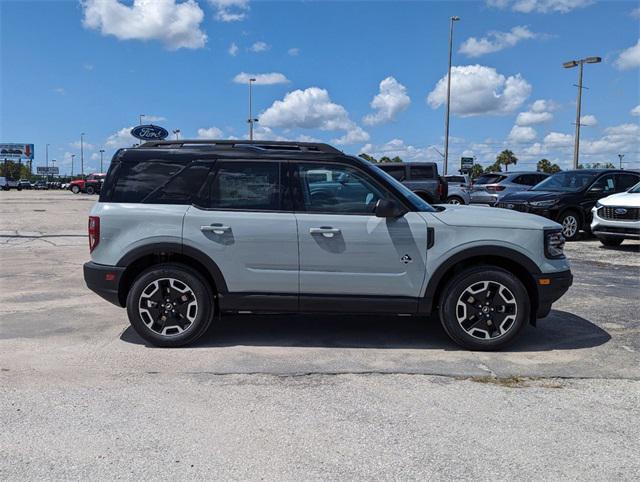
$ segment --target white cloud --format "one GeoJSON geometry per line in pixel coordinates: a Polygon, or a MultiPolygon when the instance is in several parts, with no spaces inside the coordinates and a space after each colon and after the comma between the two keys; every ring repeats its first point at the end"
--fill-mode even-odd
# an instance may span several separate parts
{"type": "Polygon", "coordinates": [[[525,13],[567,13],[575,9],[582,8],[594,3],[595,0],[487,0],[486,2],[489,6],[503,9],[508,8],[516,12],[525,13]]]}
{"type": "Polygon", "coordinates": [[[634,9],[630,12],[630,16],[633,18],[635,18],[640,19],[640,7],[634,9]]]}
{"type": "Polygon", "coordinates": [[[60,95],[66,95],[66,90],[62,87],[58,87],[51,90],[53,91],[53,92],[60,95]]]}
{"type": "Polygon", "coordinates": [[[406,162],[415,161],[440,161],[438,154],[429,147],[418,147],[406,144],[403,139],[395,138],[381,145],[365,144],[358,152],[369,154],[378,159],[385,156],[391,158],[398,156],[406,162]]]}
{"type": "Polygon", "coordinates": [[[640,104],[639,104],[630,111],[630,114],[633,116],[640,116],[640,104]]]}
{"type": "Polygon", "coordinates": [[[593,115],[586,115],[580,117],[580,124],[583,126],[594,126],[598,124],[597,118],[593,115]]]}
{"type": "Polygon", "coordinates": [[[574,138],[572,135],[556,132],[551,132],[545,136],[544,140],[544,144],[549,147],[554,148],[560,148],[573,146],[574,142],[574,138]]]}
{"type": "Polygon", "coordinates": [[[216,15],[216,19],[219,21],[228,22],[241,21],[246,18],[249,8],[249,0],[209,0],[210,4],[217,10],[216,15]]]}
{"type": "Polygon", "coordinates": [[[614,65],[621,70],[625,70],[640,67],[640,39],[635,45],[634,45],[621,52],[617,59],[614,61],[614,65]]]}
{"type": "Polygon", "coordinates": [[[275,72],[270,73],[258,74],[252,74],[241,72],[234,77],[233,82],[241,84],[247,84],[251,78],[256,78],[254,85],[268,85],[289,83],[290,82],[284,74],[275,72]]]}
{"type": "Polygon", "coordinates": [[[593,140],[585,140],[581,139],[581,153],[586,155],[597,156],[601,159],[609,160],[617,158],[617,154],[627,154],[626,160],[633,162],[638,160],[640,149],[640,125],[636,124],[623,124],[605,129],[605,135],[599,139],[593,140]]]}
{"type": "Polygon", "coordinates": [[[88,71],[90,71],[94,70],[94,65],[88,63],[84,63],[86,64],[83,64],[83,68],[88,71]]]}
{"type": "Polygon", "coordinates": [[[197,131],[197,135],[198,139],[219,139],[223,138],[223,134],[222,130],[216,127],[211,127],[207,128],[199,128],[197,131]]]}
{"type": "Polygon", "coordinates": [[[540,99],[531,104],[529,111],[521,112],[518,115],[516,119],[516,125],[521,126],[528,126],[551,121],[553,118],[552,110],[553,112],[557,107],[554,102],[540,99]]]}
{"type": "MultiPolygon", "coordinates": [[[[518,74],[514,76],[506,77],[490,67],[479,65],[466,65],[452,67],[451,86],[451,112],[464,117],[489,114],[494,115],[502,115],[510,113],[519,108],[530,94],[532,88],[530,84],[518,74]]],[[[445,75],[428,95],[427,102],[434,109],[444,105],[446,98],[447,76],[445,75]]]]}
{"type": "Polygon", "coordinates": [[[105,146],[110,148],[117,149],[119,148],[130,147],[135,144],[138,144],[140,141],[132,136],[130,132],[133,126],[129,126],[121,129],[107,138],[105,142],[105,146]]]}
{"type": "Polygon", "coordinates": [[[290,48],[287,53],[288,53],[289,56],[298,56],[300,52],[300,49],[298,48],[290,48]]]}
{"type": "Polygon", "coordinates": [[[83,25],[87,28],[98,30],[104,35],[112,35],[121,40],[161,40],[169,50],[175,50],[181,48],[202,48],[205,44],[208,36],[199,28],[205,14],[194,0],[188,0],[182,3],[176,3],[176,0],[134,0],[131,6],[125,5],[116,0],[85,0],[81,2],[84,11],[83,25]]]}
{"type": "Polygon", "coordinates": [[[234,41],[230,46],[228,50],[229,55],[234,56],[235,56],[238,54],[239,48],[234,41]]]}
{"type": "Polygon", "coordinates": [[[317,129],[323,131],[344,131],[345,135],[332,141],[341,144],[360,142],[365,142],[369,137],[368,133],[361,129],[355,122],[351,120],[347,111],[343,106],[332,102],[327,90],[316,87],[311,87],[304,90],[297,90],[287,93],[283,100],[277,100],[260,115],[260,125],[267,127],[279,127],[287,129],[297,128],[308,129],[317,129]]]}
{"type": "MultiPolygon", "coordinates": [[[[86,141],[84,141],[82,146],[84,151],[91,151],[95,149],[95,147],[93,144],[89,143],[86,141]]],[[[81,147],[81,142],[79,140],[69,143],[69,146],[74,148],[75,149],[79,150],[81,147]]]]}
{"type": "Polygon", "coordinates": [[[143,120],[145,122],[157,122],[164,121],[167,119],[166,118],[162,116],[150,115],[144,115],[143,120]]]}
{"type": "Polygon", "coordinates": [[[379,85],[379,92],[371,101],[370,106],[377,111],[364,117],[363,122],[368,125],[373,125],[394,120],[397,114],[407,109],[411,102],[410,98],[406,92],[406,88],[393,77],[389,76],[381,81],[379,85]]]}
{"type": "Polygon", "coordinates": [[[536,131],[531,127],[526,127],[515,125],[511,130],[508,139],[511,142],[518,143],[516,144],[528,143],[536,139],[537,135],[536,131]]]}
{"type": "Polygon", "coordinates": [[[271,48],[268,44],[262,41],[258,41],[253,44],[252,45],[249,49],[251,51],[257,53],[265,52],[271,48]]]}
{"type": "Polygon", "coordinates": [[[510,32],[490,31],[486,36],[479,39],[475,37],[471,37],[464,42],[460,47],[459,52],[470,57],[478,57],[490,53],[496,52],[514,46],[518,43],[523,40],[536,38],[540,35],[532,32],[525,26],[517,26],[512,28],[510,32]]]}

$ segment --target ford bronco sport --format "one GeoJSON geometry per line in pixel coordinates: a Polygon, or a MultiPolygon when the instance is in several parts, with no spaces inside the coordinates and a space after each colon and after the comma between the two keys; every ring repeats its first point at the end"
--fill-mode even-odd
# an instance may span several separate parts
{"type": "Polygon", "coordinates": [[[308,143],[179,140],[148,142],[139,147],[119,150],[114,156],[99,199],[89,217],[89,247],[92,259],[83,268],[88,287],[110,302],[126,308],[132,327],[149,343],[163,347],[189,344],[203,335],[215,317],[229,313],[382,313],[420,316],[437,315],[449,336],[463,347],[478,350],[498,350],[514,340],[527,324],[547,315],[553,302],[565,293],[573,280],[563,249],[564,241],[559,224],[542,217],[492,208],[448,205],[434,208],[375,165],[324,144],[308,143]]]}

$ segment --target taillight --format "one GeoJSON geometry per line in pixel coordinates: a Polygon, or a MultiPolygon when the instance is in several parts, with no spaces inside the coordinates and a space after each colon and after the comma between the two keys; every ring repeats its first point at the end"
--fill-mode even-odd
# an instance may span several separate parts
{"type": "Polygon", "coordinates": [[[88,230],[89,244],[90,254],[94,250],[99,243],[100,237],[100,218],[96,216],[89,216],[88,225],[88,230]]]}
{"type": "Polygon", "coordinates": [[[440,199],[442,199],[444,196],[444,184],[441,182],[439,182],[437,188],[437,192],[440,199]]]}
{"type": "Polygon", "coordinates": [[[503,191],[505,188],[505,186],[500,185],[497,185],[493,186],[486,186],[485,190],[486,189],[489,192],[496,192],[503,191]]]}

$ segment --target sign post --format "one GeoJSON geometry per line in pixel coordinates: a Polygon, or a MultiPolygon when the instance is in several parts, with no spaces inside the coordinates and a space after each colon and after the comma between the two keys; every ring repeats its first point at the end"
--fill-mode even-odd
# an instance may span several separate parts
{"type": "Polygon", "coordinates": [[[472,168],[474,163],[474,158],[472,157],[461,157],[461,165],[460,172],[465,174],[471,171],[472,168]]]}

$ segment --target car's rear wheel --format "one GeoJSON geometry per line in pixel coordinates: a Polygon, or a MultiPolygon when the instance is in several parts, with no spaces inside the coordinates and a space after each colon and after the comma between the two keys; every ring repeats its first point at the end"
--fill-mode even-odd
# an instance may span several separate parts
{"type": "Polygon", "coordinates": [[[80,190],[79,186],[75,185],[74,184],[71,188],[72,193],[77,194],[81,191],[80,190]]]}
{"type": "Polygon", "coordinates": [[[450,204],[456,205],[460,205],[464,204],[464,203],[463,199],[457,196],[451,196],[447,198],[447,203],[450,204]]]}
{"type": "Polygon", "coordinates": [[[602,237],[600,238],[599,239],[601,243],[601,244],[607,247],[616,247],[621,245],[624,239],[623,238],[611,237],[602,237]]]}
{"type": "Polygon", "coordinates": [[[558,221],[562,226],[562,233],[567,241],[573,241],[577,239],[581,228],[580,217],[576,212],[572,211],[568,211],[563,213],[558,221]]]}
{"type": "Polygon", "coordinates": [[[440,302],[440,319],[445,330],[454,342],[467,349],[487,351],[501,349],[513,342],[526,325],[529,318],[530,300],[526,289],[521,281],[512,273],[496,266],[478,266],[464,271],[453,278],[444,289],[440,302]]]}
{"type": "Polygon", "coordinates": [[[95,190],[94,186],[90,186],[92,185],[88,186],[87,185],[86,190],[87,194],[93,195],[94,193],[95,195],[95,190]]]}
{"type": "Polygon", "coordinates": [[[196,271],[187,266],[179,264],[164,264],[150,267],[137,277],[127,297],[127,312],[131,325],[142,338],[154,345],[164,347],[177,347],[192,343],[203,335],[211,324],[214,312],[214,298],[206,280],[196,271]]]}

